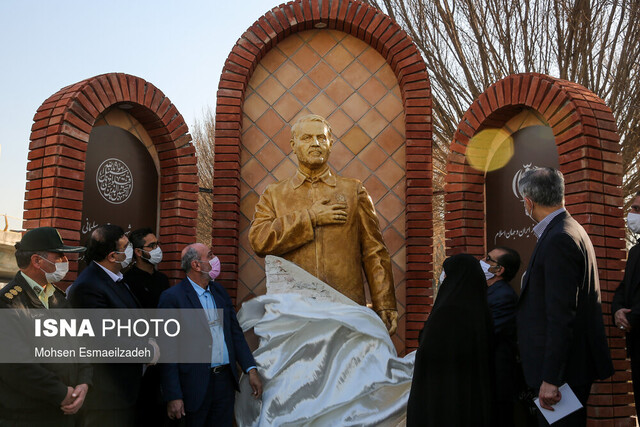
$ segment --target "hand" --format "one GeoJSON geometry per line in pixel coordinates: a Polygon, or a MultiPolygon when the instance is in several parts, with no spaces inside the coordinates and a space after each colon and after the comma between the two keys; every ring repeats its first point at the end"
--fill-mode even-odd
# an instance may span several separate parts
{"type": "Polygon", "coordinates": [[[557,386],[548,383],[543,381],[539,391],[539,398],[540,406],[545,409],[552,411],[554,411],[552,405],[556,404],[560,401],[562,397],[559,391],[557,386]]]}
{"type": "Polygon", "coordinates": [[[69,386],[67,388],[67,393],[65,397],[61,403],[61,407],[64,406],[68,405],[72,403],[74,399],[72,395],[74,391],[74,388],[69,386]]]}
{"type": "Polygon", "coordinates": [[[397,328],[397,320],[398,314],[397,310],[388,309],[386,310],[381,310],[379,314],[380,317],[384,323],[390,335],[392,335],[396,332],[397,328]]]}
{"type": "Polygon", "coordinates": [[[320,226],[336,224],[344,224],[347,220],[347,204],[344,202],[331,203],[329,199],[315,202],[311,207],[310,210],[316,219],[316,226],[320,226]]]}
{"type": "Polygon", "coordinates": [[[74,414],[78,412],[82,406],[86,397],[88,390],[88,384],[81,384],[76,386],[71,395],[74,400],[70,404],[61,406],[63,413],[69,415],[74,414]]]}
{"type": "Polygon", "coordinates": [[[253,395],[254,399],[258,399],[262,396],[263,388],[262,382],[260,378],[256,368],[249,370],[249,382],[253,391],[252,395],[253,395]]]}
{"type": "Polygon", "coordinates": [[[178,399],[167,402],[167,414],[169,418],[173,420],[176,419],[180,419],[186,415],[184,408],[184,403],[182,399],[178,399]]]}
{"type": "Polygon", "coordinates": [[[631,326],[626,317],[627,313],[631,312],[631,309],[623,308],[616,311],[614,316],[615,318],[615,322],[616,326],[623,330],[627,331],[631,331],[631,326]]]}

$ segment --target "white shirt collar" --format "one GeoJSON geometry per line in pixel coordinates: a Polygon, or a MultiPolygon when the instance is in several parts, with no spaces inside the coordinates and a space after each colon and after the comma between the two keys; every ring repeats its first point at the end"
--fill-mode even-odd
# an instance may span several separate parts
{"type": "Polygon", "coordinates": [[[122,272],[114,273],[100,264],[95,261],[94,262],[94,263],[105,271],[114,282],[123,279],[123,275],[122,272]]]}

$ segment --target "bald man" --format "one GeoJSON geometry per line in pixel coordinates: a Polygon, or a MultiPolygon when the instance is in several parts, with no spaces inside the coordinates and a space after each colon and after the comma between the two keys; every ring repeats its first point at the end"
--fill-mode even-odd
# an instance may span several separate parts
{"type": "Polygon", "coordinates": [[[260,398],[262,391],[262,384],[256,368],[256,364],[239,325],[232,302],[224,288],[214,281],[220,271],[220,262],[208,247],[199,243],[188,245],[182,252],[181,265],[187,276],[183,281],[161,294],[158,308],[168,308],[203,309],[208,321],[193,325],[190,331],[194,336],[194,340],[208,340],[212,350],[211,363],[187,364],[167,363],[162,366],[162,379],[163,395],[167,401],[167,413],[170,419],[185,418],[187,426],[231,426],[233,421],[233,411],[236,391],[239,391],[237,364],[249,375],[249,380],[255,399],[260,398]],[[223,324],[212,319],[216,310],[223,310],[223,324]],[[214,337],[224,333],[223,345],[213,345],[214,337]]]}

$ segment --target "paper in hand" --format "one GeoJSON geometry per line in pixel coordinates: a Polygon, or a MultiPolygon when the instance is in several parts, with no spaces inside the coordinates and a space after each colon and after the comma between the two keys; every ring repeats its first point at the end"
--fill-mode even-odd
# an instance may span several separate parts
{"type": "Polygon", "coordinates": [[[539,398],[535,398],[534,402],[550,425],[583,407],[582,405],[567,383],[559,387],[559,391],[561,394],[561,400],[555,405],[553,405],[554,411],[551,411],[541,408],[539,398]]]}

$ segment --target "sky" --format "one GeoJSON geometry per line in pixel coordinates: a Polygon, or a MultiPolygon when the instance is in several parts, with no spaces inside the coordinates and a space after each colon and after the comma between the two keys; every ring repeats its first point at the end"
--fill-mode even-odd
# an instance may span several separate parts
{"type": "Polygon", "coordinates": [[[54,0],[0,0],[0,162],[0,229],[4,228],[4,214],[8,215],[10,229],[21,229],[26,178],[26,169],[30,131],[36,111],[47,98],[63,87],[96,75],[111,72],[122,72],[140,77],[158,87],[176,106],[191,127],[207,108],[215,109],[215,95],[224,62],[238,38],[263,14],[283,1],[279,0],[133,0],[54,0]]]}

